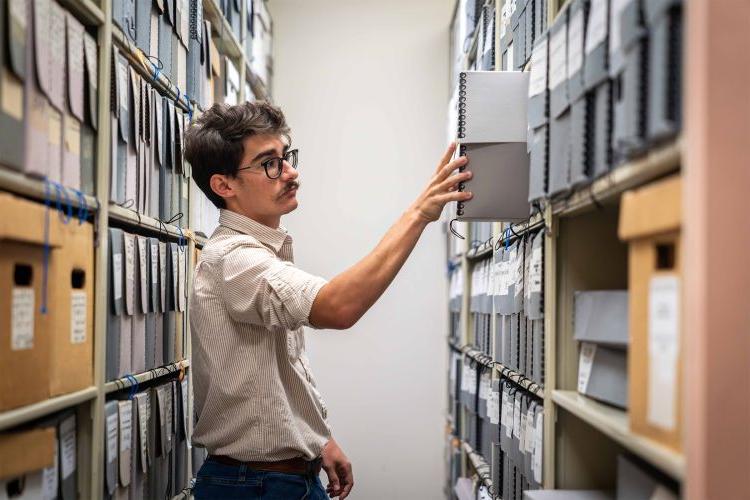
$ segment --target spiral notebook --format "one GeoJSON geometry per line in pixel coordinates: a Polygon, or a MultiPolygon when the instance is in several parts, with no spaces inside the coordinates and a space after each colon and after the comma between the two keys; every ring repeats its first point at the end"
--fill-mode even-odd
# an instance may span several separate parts
{"type": "Polygon", "coordinates": [[[459,170],[469,169],[474,174],[472,180],[459,184],[459,190],[470,190],[474,196],[468,202],[458,202],[457,211],[458,221],[514,221],[528,218],[530,209],[528,201],[529,183],[529,158],[526,145],[528,124],[527,113],[529,74],[521,72],[481,71],[467,71],[459,74],[459,94],[457,136],[459,143],[459,155],[469,157],[469,164],[459,170]]]}

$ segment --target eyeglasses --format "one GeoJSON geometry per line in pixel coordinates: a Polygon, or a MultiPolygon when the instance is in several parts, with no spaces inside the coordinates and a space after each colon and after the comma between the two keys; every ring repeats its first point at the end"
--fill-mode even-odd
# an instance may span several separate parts
{"type": "MultiPolygon", "coordinates": [[[[283,171],[283,163],[286,161],[292,168],[296,169],[298,162],[298,149],[293,149],[288,151],[281,157],[270,158],[260,163],[269,179],[275,179],[279,178],[283,171]]],[[[242,167],[237,170],[239,171],[253,168],[252,164],[251,166],[242,167]]]]}

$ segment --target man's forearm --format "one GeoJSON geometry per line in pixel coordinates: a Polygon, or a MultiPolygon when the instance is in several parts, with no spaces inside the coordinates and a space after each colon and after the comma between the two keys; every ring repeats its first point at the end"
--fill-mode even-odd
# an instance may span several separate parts
{"type": "Polygon", "coordinates": [[[409,208],[388,231],[372,252],[350,268],[335,277],[321,289],[313,305],[310,316],[310,322],[317,327],[343,329],[348,328],[358,321],[386,290],[409,256],[429,221],[415,209],[409,208]]]}

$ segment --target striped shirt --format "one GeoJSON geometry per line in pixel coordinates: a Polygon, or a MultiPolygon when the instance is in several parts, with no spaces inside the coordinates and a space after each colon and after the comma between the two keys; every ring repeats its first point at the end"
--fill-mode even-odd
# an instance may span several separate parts
{"type": "Polygon", "coordinates": [[[331,436],[325,405],[317,390],[305,353],[304,326],[309,326],[309,315],[315,296],[326,282],[293,266],[292,239],[283,228],[273,229],[234,212],[222,209],[218,227],[205,245],[197,264],[190,301],[190,320],[192,331],[192,364],[197,421],[194,429],[193,442],[206,448],[209,454],[228,456],[240,461],[275,461],[298,457],[315,459],[331,436]]]}

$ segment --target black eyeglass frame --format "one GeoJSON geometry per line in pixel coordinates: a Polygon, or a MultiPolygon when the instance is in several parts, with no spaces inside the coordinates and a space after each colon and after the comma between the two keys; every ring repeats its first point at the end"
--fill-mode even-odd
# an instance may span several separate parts
{"type": "MultiPolygon", "coordinates": [[[[280,177],[283,171],[283,162],[285,161],[289,163],[292,168],[297,169],[298,159],[298,154],[299,150],[295,148],[286,152],[280,157],[270,158],[260,163],[260,164],[264,169],[266,176],[270,179],[276,179],[280,177]],[[276,175],[272,176],[269,170],[273,168],[276,168],[276,175]]],[[[253,165],[238,168],[238,172],[244,170],[250,169],[254,167],[253,165]]]]}

